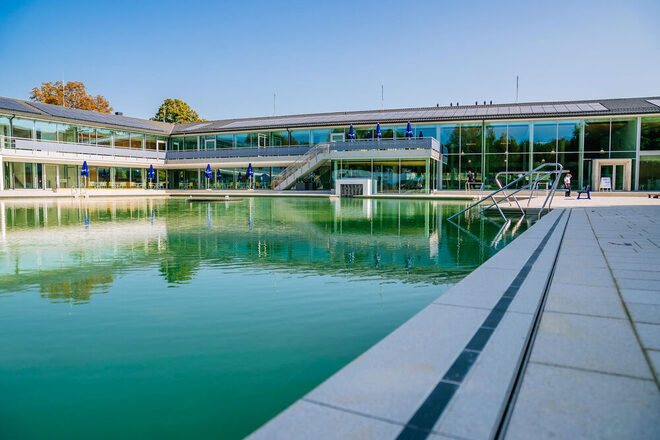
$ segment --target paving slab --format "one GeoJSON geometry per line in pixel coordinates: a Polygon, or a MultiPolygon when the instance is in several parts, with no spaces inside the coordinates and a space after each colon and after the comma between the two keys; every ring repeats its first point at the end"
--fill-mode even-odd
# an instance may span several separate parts
{"type": "Polygon", "coordinates": [[[636,327],[643,347],[647,349],[660,350],[660,325],[654,324],[636,323],[636,327]]]}
{"type": "Polygon", "coordinates": [[[530,363],[527,368],[525,376],[505,437],[510,440],[547,439],[645,439],[657,438],[660,431],[660,396],[656,384],[652,381],[566,368],[560,368],[530,363]]]}
{"type": "Polygon", "coordinates": [[[652,379],[652,376],[629,321],[625,320],[583,315],[574,315],[547,311],[543,316],[531,356],[531,361],[536,362],[623,375],[648,379],[652,379]]]}
{"type": "Polygon", "coordinates": [[[627,307],[632,319],[636,323],[642,323],[660,325],[660,304],[642,304],[630,302],[631,303],[627,303],[627,307]]]}
{"type": "Polygon", "coordinates": [[[624,300],[627,303],[652,304],[650,305],[660,304],[660,291],[656,291],[628,289],[621,289],[621,294],[624,300]]]}
{"type": "Polygon", "coordinates": [[[621,301],[617,291],[613,284],[607,287],[583,285],[579,285],[557,282],[553,282],[549,290],[548,298],[545,307],[546,311],[558,312],[616,318],[621,319],[628,319],[621,304],[621,301]]]}

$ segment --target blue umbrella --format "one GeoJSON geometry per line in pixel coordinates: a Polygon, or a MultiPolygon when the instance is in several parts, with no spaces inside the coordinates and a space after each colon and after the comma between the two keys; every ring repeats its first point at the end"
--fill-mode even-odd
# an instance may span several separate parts
{"type": "Polygon", "coordinates": [[[424,132],[420,131],[418,136],[419,138],[423,138],[424,136],[423,137],[423,133],[424,132]]]}
{"type": "Polygon", "coordinates": [[[380,139],[382,136],[381,128],[379,123],[377,123],[376,132],[376,138],[380,139]]]}
{"type": "Polygon", "coordinates": [[[408,122],[407,125],[405,136],[409,138],[412,138],[413,136],[413,131],[410,122],[408,122]]]}
{"type": "Polygon", "coordinates": [[[210,165],[211,164],[207,164],[206,171],[205,169],[205,174],[207,178],[211,178],[212,176],[212,171],[210,165]]]}
{"type": "Polygon", "coordinates": [[[81,169],[81,176],[84,177],[89,177],[89,169],[87,164],[85,160],[84,162],[81,169]]]}
{"type": "Polygon", "coordinates": [[[253,176],[253,171],[251,163],[249,163],[246,174],[246,177],[249,178],[253,176]]]}
{"type": "Polygon", "coordinates": [[[353,140],[356,138],[355,133],[355,131],[353,126],[351,123],[348,134],[348,138],[349,140],[353,140]]]}
{"type": "Polygon", "coordinates": [[[242,176],[241,172],[239,172],[237,177],[237,181],[241,182],[240,181],[242,180],[242,176]]]}
{"type": "Polygon", "coordinates": [[[217,169],[216,172],[216,180],[222,180],[222,175],[220,169],[217,169]]]}
{"type": "Polygon", "coordinates": [[[155,177],[155,171],[152,164],[150,167],[148,171],[148,176],[147,176],[149,180],[153,180],[155,177]]]}

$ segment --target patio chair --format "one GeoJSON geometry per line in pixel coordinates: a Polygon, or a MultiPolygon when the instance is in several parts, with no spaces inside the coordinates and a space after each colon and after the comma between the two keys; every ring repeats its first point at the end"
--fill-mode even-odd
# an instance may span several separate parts
{"type": "Polygon", "coordinates": [[[577,191],[578,193],[577,199],[581,199],[582,197],[580,196],[584,194],[586,195],[586,199],[589,199],[590,201],[590,185],[588,185],[587,184],[586,189],[577,191]]]}

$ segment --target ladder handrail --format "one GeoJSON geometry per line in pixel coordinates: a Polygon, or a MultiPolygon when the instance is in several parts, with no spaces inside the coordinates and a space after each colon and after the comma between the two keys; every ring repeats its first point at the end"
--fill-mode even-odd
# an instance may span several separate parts
{"type": "MultiPolygon", "coordinates": [[[[526,172],[500,189],[496,190],[460,211],[447,218],[452,219],[489,199],[493,200],[493,204],[488,207],[496,206],[500,212],[501,215],[506,219],[503,213],[499,207],[499,201],[494,200],[495,195],[502,193],[506,194],[505,200],[537,182],[539,180],[551,174],[556,173],[557,175],[553,184],[553,189],[551,193],[555,191],[560,175],[568,171],[563,171],[563,165],[559,163],[544,163],[530,171],[526,172]],[[507,195],[505,190],[528,176],[531,176],[537,173],[537,177],[513,192],[513,193],[507,195]],[[539,171],[548,167],[554,167],[554,170],[551,170],[543,172],[543,176],[539,179],[539,171]]],[[[550,193],[543,205],[544,208],[550,193]]],[[[548,211],[550,206],[548,205],[548,211]]]]}

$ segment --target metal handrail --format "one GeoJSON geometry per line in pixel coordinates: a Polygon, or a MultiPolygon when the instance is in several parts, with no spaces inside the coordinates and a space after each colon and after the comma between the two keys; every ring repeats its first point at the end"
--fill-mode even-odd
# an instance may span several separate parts
{"type": "Polygon", "coordinates": [[[323,144],[318,144],[309,150],[303,155],[297,159],[281,172],[279,175],[275,176],[273,180],[276,181],[276,186],[278,186],[294,174],[306,164],[310,162],[320,154],[329,151],[329,143],[321,143],[323,144]]]}
{"type": "MultiPolygon", "coordinates": [[[[548,204],[548,211],[550,210],[551,203],[561,175],[568,172],[568,170],[563,170],[563,165],[559,163],[546,163],[537,167],[530,171],[526,172],[516,179],[462,210],[447,218],[450,220],[455,217],[490,199],[493,203],[479,213],[493,207],[497,208],[501,216],[506,220],[506,217],[499,206],[499,202],[506,200],[525,189],[533,185],[538,181],[552,174],[556,174],[552,189],[546,198],[539,213],[539,218],[550,198],[550,204],[548,204]],[[536,174],[536,178],[531,180],[526,184],[509,194],[505,190],[511,187],[528,176],[532,176],[536,174]],[[498,193],[503,193],[505,198],[499,201],[494,198],[498,193]],[[547,167],[554,167],[554,170],[544,171],[539,171],[547,167]]],[[[518,204],[524,215],[525,211],[518,204]]]]}

